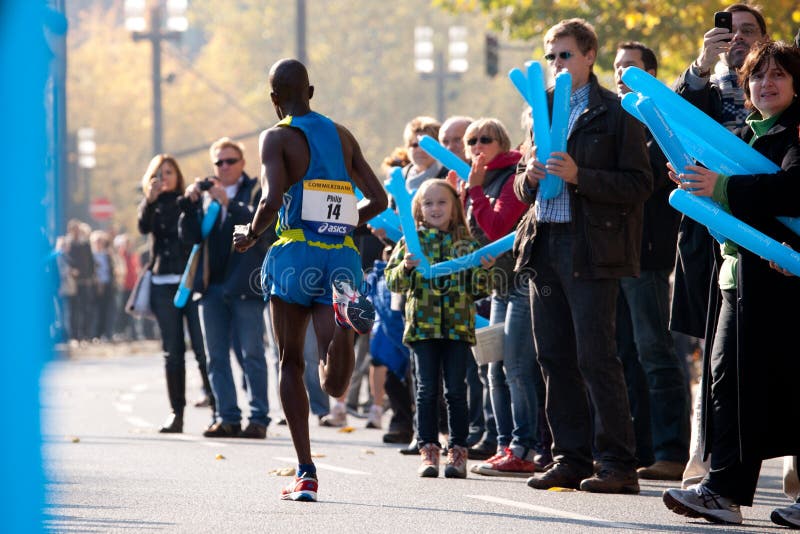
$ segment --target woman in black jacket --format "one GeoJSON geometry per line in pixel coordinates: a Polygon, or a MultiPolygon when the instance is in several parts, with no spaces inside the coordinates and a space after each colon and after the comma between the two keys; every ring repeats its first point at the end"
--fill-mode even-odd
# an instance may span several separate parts
{"type": "Polygon", "coordinates": [[[151,307],[156,317],[161,333],[168,394],[171,407],[171,412],[160,433],[180,433],[183,429],[183,416],[185,404],[185,365],[184,318],[202,378],[205,394],[210,401],[213,414],[213,396],[206,369],[206,357],[197,304],[190,300],[183,309],[175,308],[173,301],[192,246],[180,241],[178,234],[178,223],[180,212],[178,201],[185,187],[183,176],[175,159],[165,154],[158,154],[151,160],[142,179],[143,199],[139,207],[138,227],[142,234],[152,234],[149,268],[152,272],[151,307]]]}
{"type": "MultiPolygon", "coordinates": [[[[722,299],[712,353],[704,360],[703,429],[707,453],[711,453],[711,470],[701,483],[686,490],[669,489],[664,494],[664,503],[676,513],[726,523],[742,523],[740,506],[751,506],[763,459],[779,456],[796,456],[800,451],[800,428],[797,424],[797,380],[800,375],[800,360],[797,356],[797,312],[792,312],[800,301],[800,281],[771,269],[767,261],[727,240],[723,245],[719,281],[722,299]]],[[[769,42],[754,46],[740,70],[740,84],[744,89],[747,102],[754,109],[740,137],[781,168],[777,173],[723,176],[699,166],[688,166],[689,175],[671,173],[673,179],[684,177],[694,182],[680,186],[694,189],[693,194],[711,197],[729,209],[732,215],[767,235],[796,249],[800,246],[800,237],[777,220],[778,216],[799,217],[800,213],[800,144],[798,137],[800,110],[797,93],[800,89],[800,51],[782,42],[769,42]]],[[[776,510],[771,517],[778,524],[800,528],[800,502],[791,507],[776,510]]]]}

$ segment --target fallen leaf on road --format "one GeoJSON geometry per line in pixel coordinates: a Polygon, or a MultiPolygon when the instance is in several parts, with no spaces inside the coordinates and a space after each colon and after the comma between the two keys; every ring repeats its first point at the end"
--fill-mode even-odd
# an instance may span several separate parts
{"type": "Polygon", "coordinates": [[[363,449],[362,452],[363,454],[370,455],[374,455],[375,453],[375,451],[370,449],[363,449]]]}
{"type": "Polygon", "coordinates": [[[355,428],[350,426],[346,426],[341,428],[337,431],[340,433],[351,433],[355,431],[355,428]]]}
{"type": "Polygon", "coordinates": [[[295,468],[291,467],[285,467],[269,470],[268,474],[275,476],[291,476],[295,474],[295,468]]]}
{"type": "Polygon", "coordinates": [[[576,491],[576,490],[572,488],[558,487],[552,487],[548,489],[548,491],[561,492],[572,492],[576,491]]]}
{"type": "Polygon", "coordinates": [[[78,443],[80,442],[80,438],[75,436],[68,436],[67,439],[73,443],[78,443]]]}
{"type": "Polygon", "coordinates": [[[215,457],[216,460],[223,460],[225,459],[224,455],[220,454],[217,454],[215,457]]]}
{"type": "Polygon", "coordinates": [[[323,458],[327,456],[323,453],[313,452],[312,450],[311,455],[311,457],[314,458],[323,458]]]}

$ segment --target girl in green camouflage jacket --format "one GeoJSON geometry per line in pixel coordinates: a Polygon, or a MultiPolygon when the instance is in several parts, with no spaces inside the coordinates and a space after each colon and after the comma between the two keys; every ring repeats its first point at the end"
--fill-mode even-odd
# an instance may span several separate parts
{"type": "MultiPolygon", "coordinates": [[[[418,439],[422,460],[418,473],[421,477],[438,477],[441,446],[438,440],[438,419],[437,385],[444,377],[444,395],[447,406],[449,432],[447,461],[444,475],[449,478],[466,478],[468,418],[466,391],[466,369],[468,358],[472,358],[471,347],[475,342],[475,301],[488,293],[491,267],[495,261],[489,255],[481,259],[481,266],[433,279],[426,279],[414,269],[421,262],[406,250],[405,239],[400,239],[385,269],[387,285],[391,291],[406,294],[404,343],[411,347],[415,362],[418,439]]],[[[423,254],[431,264],[449,260],[472,252],[481,246],[471,237],[456,190],[444,180],[432,179],[423,183],[414,197],[412,209],[423,254]]]]}

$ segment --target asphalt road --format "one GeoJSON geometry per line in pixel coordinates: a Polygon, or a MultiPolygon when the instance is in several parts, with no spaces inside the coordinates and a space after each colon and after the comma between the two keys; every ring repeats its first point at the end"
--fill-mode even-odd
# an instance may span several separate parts
{"type": "MultiPolygon", "coordinates": [[[[401,456],[396,448],[381,444],[382,431],[365,429],[363,420],[351,418],[352,432],[345,433],[311,423],[312,445],[320,481],[319,503],[298,503],[279,500],[280,488],[290,479],[273,471],[296,465],[287,427],[270,425],[267,440],[207,439],[200,435],[210,419],[208,409],[187,408],[184,435],[163,435],[156,433],[168,409],[161,357],[154,354],[117,354],[56,361],[48,366],[42,380],[44,452],[48,487],[46,525],[52,532],[154,532],[219,533],[274,532],[278,533],[491,532],[690,532],[758,532],[785,530],[768,521],[771,509],[790,503],[780,490],[781,463],[778,459],[765,463],[754,508],[744,508],[745,524],[740,527],[723,527],[674,515],[661,503],[661,493],[670,483],[642,481],[640,496],[602,495],[579,492],[536,491],[525,486],[524,479],[484,477],[472,474],[465,480],[417,478],[418,457],[401,456]]],[[[187,357],[189,398],[199,391],[199,381],[190,353],[187,357]]],[[[281,413],[272,392],[271,408],[274,415],[281,413]]]]}

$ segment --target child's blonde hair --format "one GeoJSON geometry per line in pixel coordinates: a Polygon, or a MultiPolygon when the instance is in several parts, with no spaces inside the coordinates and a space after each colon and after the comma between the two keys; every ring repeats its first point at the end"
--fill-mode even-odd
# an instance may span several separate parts
{"type": "Polygon", "coordinates": [[[453,211],[450,218],[450,224],[447,231],[453,234],[456,241],[471,238],[471,234],[468,227],[463,207],[456,191],[445,179],[438,179],[434,178],[425,181],[417,191],[412,201],[412,211],[414,219],[418,224],[425,224],[422,212],[422,200],[426,192],[433,187],[441,187],[447,190],[452,197],[453,211]]]}

